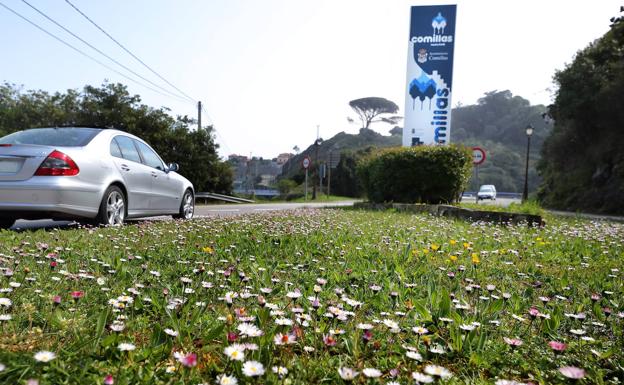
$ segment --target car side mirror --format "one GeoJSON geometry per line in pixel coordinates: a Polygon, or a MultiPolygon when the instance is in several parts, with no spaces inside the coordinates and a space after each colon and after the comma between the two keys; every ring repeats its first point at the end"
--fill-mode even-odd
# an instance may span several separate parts
{"type": "Polygon", "coordinates": [[[179,165],[176,163],[170,163],[168,166],[168,171],[171,172],[171,171],[176,172],[179,170],[179,165]]]}

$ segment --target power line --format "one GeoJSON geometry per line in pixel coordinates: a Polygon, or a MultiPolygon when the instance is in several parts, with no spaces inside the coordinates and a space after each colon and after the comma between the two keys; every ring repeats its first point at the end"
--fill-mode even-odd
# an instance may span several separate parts
{"type": "MultiPolygon", "coordinates": [[[[172,98],[172,96],[165,94],[126,75],[120,72],[77,48],[38,25],[34,22],[7,6],[0,1],[0,6],[1,6],[22,19],[41,31],[70,48],[82,55],[88,58],[106,68],[131,81],[146,88],[163,96],[167,97],[172,98]]],[[[183,99],[185,102],[187,101],[183,99]]]]}
{"type": "Polygon", "coordinates": [[[210,125],[221,143],[226,151],[229,153],[233,153],[230,148],[227,144],[223,136],[220,135],[218,130],[215,127],[214,122],[213,120],[205,109],[203,104],[201,108],[203,112],[205,112],[208,119],[211,123],[210,125]]]}
{"type": "MultiPolygon", "coordinates": [[[[25,0],[21,0],[24,3],[40,14],[47,19],[65,31],[91,48],[115,63],[133,74],[138,77],[158,88],[167,93],[178,98],[185,99],[180,96],[173,93],[148,79],[139,74],[103,52],[68,29],[25,0]]],[[[194,102],[191,98],[189,101],[194,102]]]]}
{"type": "Polygon", "coordinates": [[[120,47],[153,73],[186,97],[194,101],[197,99],[191,97],[159,74],[140,59],[118,41],[114,38],[96,23],[85,14],[73,4],[69,0],[65,0],[70,6],[85,18],[103,33],[113,41],[120,47]]]}

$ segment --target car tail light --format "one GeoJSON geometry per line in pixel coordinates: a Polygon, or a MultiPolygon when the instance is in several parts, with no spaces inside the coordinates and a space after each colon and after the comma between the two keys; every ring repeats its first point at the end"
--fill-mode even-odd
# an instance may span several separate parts
{"type": "Polygon", "coordinates": [[[0,143],[0,147],[8,147],[12,146],[12,144],[8,144],[2,143],[1,145],[0,143]]]}
{"type": "Polygon", "coordinates": [[[40,166],[35,173],[36,176],[73,176],[79,174],[79,169],[75,162],[67,155],[55,149],[44,161],[40,166]]]}

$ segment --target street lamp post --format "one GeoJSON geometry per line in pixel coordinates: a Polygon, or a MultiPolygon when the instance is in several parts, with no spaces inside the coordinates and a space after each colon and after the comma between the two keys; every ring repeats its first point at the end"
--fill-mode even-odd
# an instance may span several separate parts
{"type": "MultiPolygon", "coordinates": [[[[319,178],[319,181],[322,181],[320,171],[320,164],[319,160],[318,155],[319,148],[323,141],[323,139],[321,138],[317,138],[314,143],[315,149],[315,153],[314,168],[319,178]]],[[[313,187],[312,200],[316,200],[316,185],[317,184],[313,183],[313,187]]],[[[319,190],[319,194],[323,193],[319,190]]],[[[321,186],[321,183],[319,183],[319,186],[321,186]]]]}
{"type": "Polygon", "coordinates": [[[523,203],[527,201],[528,197],[528,174],[529,162],[530,140],[534,130],[533,126],[530,124],[526,127],[527,143],[526,159],[525,176],[524,187],[522,197],[522,201],[523,203]]]}

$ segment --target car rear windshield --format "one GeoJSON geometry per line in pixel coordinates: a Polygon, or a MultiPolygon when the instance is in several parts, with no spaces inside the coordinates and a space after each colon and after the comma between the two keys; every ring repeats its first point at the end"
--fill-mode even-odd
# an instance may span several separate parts
{"type": "Polygon", "coordinates": [[[93,128],[40,128],[36,129],[30,129],[16,132],[0,138],[0,144],[19,144],[40,145],[55,146],[78,147],[87,145],[101,130],[93,128]]]}

